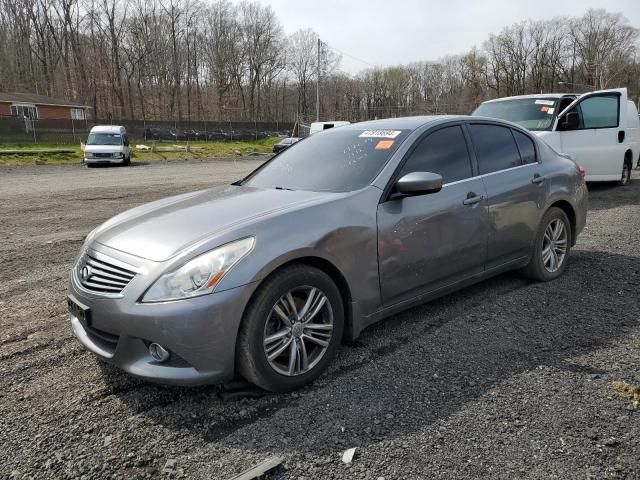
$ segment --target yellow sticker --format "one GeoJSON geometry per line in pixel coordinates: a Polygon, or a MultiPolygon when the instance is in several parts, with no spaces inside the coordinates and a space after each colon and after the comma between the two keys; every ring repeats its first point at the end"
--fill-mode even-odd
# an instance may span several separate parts
{"type": "Polygon", "coordinates": [[[377,144],[375,148],[377,150],[387,150],[391,148],[395,144],[394,140],[380,140],[377,144]]]}

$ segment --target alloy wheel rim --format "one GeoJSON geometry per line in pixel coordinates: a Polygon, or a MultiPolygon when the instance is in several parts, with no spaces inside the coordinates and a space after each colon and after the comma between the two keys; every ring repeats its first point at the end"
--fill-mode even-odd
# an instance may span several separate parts
{"type": "Polygon", "coordinates": [[[331,342],[333,330],[333,314],[331,305],[325,293],[316,287],[308,286],[301,286],[290,290],[284,295],[279,298],[272,308],[265,324],[263,339],[263,349],[269,365],[278,373],[287,376],[296,376],[304,374],[313,369],[324,356],[331,342]]]}
{"type": "Polygon", "coordinates": [[[568,236],[565,224],[561,219],[553,219],[548,224],[544,235],[542,249],[542,258],[545,269],[551,273],[558,271],[562,266],[566,257],[568,236]]]}

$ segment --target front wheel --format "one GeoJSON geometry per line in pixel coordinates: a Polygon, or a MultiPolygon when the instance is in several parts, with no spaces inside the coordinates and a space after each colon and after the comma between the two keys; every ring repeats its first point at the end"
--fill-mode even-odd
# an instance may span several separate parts
{"type": "Polygon", "coordinates": [[[560,276],[566,268],[570,252],[572,235],[570,222],[565,212],[559,208],[553,207],[547,211],[543,217],[534,243],[533,250],[529,264],[522,271],[523,275],[536,281],[550,281],[560,276]]]}
{"type": "Polygon", "coordinates": [[[240,373],[245,379],[266,390],[277,392],[291,391],[312,382],[323,372],[335,355],[340,345],[344,326],[344,309],[340,293],[332,279],[321,270],[305,265],[296,265],[279,270],[261,286],[250,303],[244,316],[238,336],[237,349],[237,366],[240,373]]]}

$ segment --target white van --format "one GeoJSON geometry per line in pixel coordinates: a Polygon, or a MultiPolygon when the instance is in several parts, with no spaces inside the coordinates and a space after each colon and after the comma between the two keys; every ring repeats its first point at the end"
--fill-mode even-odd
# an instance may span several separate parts
{"type": "Polygon", "coordinates": [[[329,121],[325,122],[313,122],[310,127],[309,136],[314,134],[328,129],[333,128],[349,125],[351,123],[348,121],[329,121]]]}
{"type": "Polygon", "coordinates": [[[121,126],[96,126],[91,129],[84,150],[84,162],[88,167],[97,164],[112,164],[129,165],[131,156],[131,147],[125,127],[121,126]]]}
{"type": "Polygon", "coordinates": [[[616,181],[625,186],[630,180],[633,164],[640,160],[640,121],[636,107],[627,97],[627,88],[589,92],[583,95],[559,94],[547,94],[510,97],[487,101],[482,104],[474,111],[472,115],[504,119],[521,125],[536,134],[558,151],[567,154],[586,170],[585,180],[589,182],[608,181],[616,181]]]}

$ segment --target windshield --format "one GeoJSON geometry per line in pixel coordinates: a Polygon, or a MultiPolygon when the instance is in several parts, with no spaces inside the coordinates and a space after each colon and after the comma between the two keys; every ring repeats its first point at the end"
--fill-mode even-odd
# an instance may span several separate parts
{"type": "Polygon", "coordinates": [[[482,116],[510,121],[516,123],[525,128],[531,130],[547,130],[551,128],[555,114],[557,110],[558,99],[527,98],[529,99],[506,100],[486,102],[480,105],[473,113],[474,116],[482,116]]]}
{"type": "Polygon", "coordinates": [[[120,134],[102,133],[91,133],[88,138],[87,145],[121,145],[122,139],[120,134]]]}
{"type": "Polygon", "coordinates": [[[279,188],[297,190],[340,192],[352,191],[365,187],[377,176],[398,146],[408,136],[409,130],[371,130],[348,128],[338,128],[316,134],[297,142],[255,171],[240,184],[260,188],[279,188]]]}

